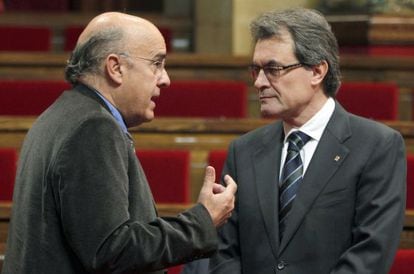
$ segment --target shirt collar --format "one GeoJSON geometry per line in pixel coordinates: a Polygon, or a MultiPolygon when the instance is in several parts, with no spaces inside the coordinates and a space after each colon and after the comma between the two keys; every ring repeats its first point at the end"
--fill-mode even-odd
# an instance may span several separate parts
{"type": "Polygon", "coordinates": [[[123,119],[121,114],[106,98],[95,89],[92,88],[92,89],[105,103],[110,110],[111,113],[116,120],[120,126],[122,128],[123,132],[128,133],[127,127],[124,120],[123,119]]]}
{"type": "Polygon", "coordinates": [[[335,101],[330,96],[321,109],[309,120],[303,125],[299,128],[294,128],[289,131],[285,136],[285,143],[287,139],[291,132],[299,130],[305,133],[309,136],[314,140],[319,141],[334,111],[335,107],[335,101]]]}

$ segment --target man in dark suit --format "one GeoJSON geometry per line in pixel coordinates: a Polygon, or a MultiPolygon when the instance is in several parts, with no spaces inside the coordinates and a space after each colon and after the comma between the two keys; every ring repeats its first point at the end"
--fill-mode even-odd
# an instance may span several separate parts
{"type": "Polygon", "coordinates": [[[251,132],[232,142],[229,148],[224,173],[229,174],[237,181],[238,187],[235,210],[227,223],[219,229],[220,239],[219,251],[210,261],[210,273],[253,274],[323,274],[332,273],[387,274],[398,246],[404,218],[406,174],[405,145],[400,134],[380,123],[350,114],[334,98],[340,84],[340,77],[337,42],[326,20],[318,12],[305,9],[294,9],[283,11],[265,13],[250,24],[255,46],[251,71],[258,93],[262,115],[280,120],[251,132]]]}
{"type": "Polygon", "coordinates": [[[164,66],[166,54],[165,42],[159,30],[150,22],[134,16],[118,13],[105,13],[93,19],[81,35],[66,68],[66,77],[74,86],[72,90],[67,91],[39,117],[28,133],[22,148],[14,192],[12,213],[3,273],[75,274],[86,273],[164,273],[163,269],[169,266],[208,256],[216,250],[218,242],[216,228],[226,220],[233,209],[236,184],[230,177],[226,176],[227,188],[215,183],[214,168],[208,167],[198,202],[194,207],[174,218],[158,218],[152,196],[143,171],[135,153],[133,140],[126,129],[154,119],[154,105],[153,99],[160,95],[160,89],[169,85],[170,81],[164,66]]]}

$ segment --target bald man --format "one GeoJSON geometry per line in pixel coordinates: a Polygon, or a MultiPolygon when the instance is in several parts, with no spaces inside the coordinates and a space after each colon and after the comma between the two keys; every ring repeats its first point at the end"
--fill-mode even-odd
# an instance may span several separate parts
{"type": "Polygon", "coordinates": [[[13,199],[13,207],[3,273],[75,274],[86,273],[163,273],[166,267],[209,256],[216,250],[218,242],[216,230],[229,216],[234,206],[235,183],[228,175],[225,179],[226,187],[215,183],[214,168],[208,167],[198,202],[194,207],[173,218],[158,218],[152,195],[143,171],[134,151],[134,144],[127,128],[153,120],[155,106],[153,99],[160,95],[160,89],[169,85],[170,80],[165,69],[166,46],[163,37],[153,24],[141,18],[119,13],[105,13],[93,19],[81,35],[66,68],[66,78],[74,87],[67,91],[37,119],[27,135],[21,151],[13,199]]]}

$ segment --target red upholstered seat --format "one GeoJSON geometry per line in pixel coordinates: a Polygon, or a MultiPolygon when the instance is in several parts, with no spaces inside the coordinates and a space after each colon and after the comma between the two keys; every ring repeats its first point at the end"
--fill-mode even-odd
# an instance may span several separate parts
{"type": "Polygon", "coordinates": [[[156,99],[156,104],[155,115],[166,117],[199,117],[218,118],[222,117],[233,118],[242,118],[246,117],[247,99],[247,87],[245,83],[232,81],[173,81],[170,87],[161,90],[161,96],[156,99]]]}
{"type": "Polygon", "coordinates": [[[399,95],[398,86],[394,83],[360,82],[346,82],[341,85],[337,95],[337,98],[344,108],[350,112],[364,117],[376,120],[398,120],[398,107],[399,95]]]}
{"type": "MultiPolygon", "coordinates": [[[[190,203],[190,197],[189,171],[190,167],[190,155],[189,151],[159,150],[141,150],[136,152],[144,170],[153,194],[154,198],[157,203],[190,203]]],[[[168,269],[168,274],[180,274],[182,270],[182,264],[168,269]]]]}
{"type": "Polygon", "coordinates": [[[179,266],[172,267],[168,269],[168,274],[181,274],[183,267],[182,265],[177,265],[179,266]]]}
{"type": "Polygon", "coordinates": [[[18,158],[16,150],[12,148],[0,148],[0,201],[11,201],[12,199],[13,190],[15,178],[17,161],[18,158]]]}
{"type": "MultiPolygon", "coordinates": [[[[190,155],[189,151],[159,150],[141,150],[136,152],[144,170],[153,194],[154,198],[157,203],[190,203],[190,197],[189,173],[190,165],[190,155]]],[[[168,274],[180,274],[182,270],[182,264],[168,269],[168,274]]]]}
{"type": "Polygon", "coordinates": [[[216,172],[216,176],[217,182],[220,177],[222,173],[223,166],[224,166],[227,155],[227,150],[213,150],[209,152],[208,157],[208,164],[214,167],[216,172]]]}
{"type": "Polygon", "coordinates": [[[407,193],[406,208],[412,210],[414,210],[414,154],[408,154],[407,157],[407,193]]]}
{"type": "Polygon", "coordinates": [[[47,27],[16,26],[0,26],[0,35],[1,39],[0,48],[1,51],[39,51],[43,52],[51,50],[51,38],[52,34],[51,30],[47,27]]]}
{"type": "Polygon", "coordinates": [[[414,270],[414,249],[399,249],[397,252],[396,257],[393,264],[389,274],[412,274],[414,270]]]}
{"type": "Polygon", "coordinates": [[[190,198],[189,172],[190,164],[190,155],[189,151],[167,150],[138,150],[137,155],[144,170],[156,203],[190,203],[190,198]]]}
{"type": "Polygon", "coordinates": [[[47,80],[43,81],[4,80],[3,80],[0,80],[0,115],[40,115],[48,106],[52,104],[63,91],[70,88],[69,84],[63,81],[51,81],[47,80]]]}

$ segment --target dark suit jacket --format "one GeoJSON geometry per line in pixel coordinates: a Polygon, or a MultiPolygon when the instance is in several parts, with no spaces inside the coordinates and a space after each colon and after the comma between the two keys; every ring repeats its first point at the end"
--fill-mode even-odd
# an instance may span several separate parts
{"type": "Polygon", "coordinates": [[[47,110],[41,115],[27,134],[21,153],[14,192],[12,214],[3,273],[39,273],[43,274],[86,273],[153,273],[163,273],[162,269],[168,266],[207,256],[217,248],[217,234],[207,210],[202,205],[198,205],[175,218],[157,218],[152,195],[143,171],[135,155],[133,141],[129,135],[125,134],[97,94],[83,85],[79,85],[74,89],[66,92],[47,110]]]}
{"type": "Polygon", "coordinates": [[[278,218],[278,181],[284,132],[280,121],[249,133],[234,141],[229,148],[227,161],[223,173],[229,173],[238,184],[236,208],[231,220],[220,230],[221,241],[218,254],[210,261],[211,273],[275,274],[273,273],[298,274],[352,273],[365,274],[386,274],[392,263],[398,245],[403,223],[405,204],[406,171],[405,148],[403,140],[399,133],[379,123],[347,113],[337,102],[335,110],[322,136],[305,174],[287,221],[287,225],[283,239],[279,243],[278,218]]]}

